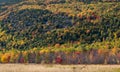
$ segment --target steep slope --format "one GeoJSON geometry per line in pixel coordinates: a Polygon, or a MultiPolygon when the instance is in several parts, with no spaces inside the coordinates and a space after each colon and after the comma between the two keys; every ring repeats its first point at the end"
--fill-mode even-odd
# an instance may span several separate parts
{"type": "Polygon", "coordinates": [[[120,15],[119,10],[120,12],[119,6],[120,8],[120,3],[107,3],[91,4],[87,4],[87,5],[80,2],[68,3],[60,4],[62,3],[50,4],[46,5],[37,3],[35,2],[26,1],[24,2],[20,2],[19,4],[15,4],[3,12],[3,18],[1,18],[2,22],[0,23],[1,29],[1,34],[0,43],[1,43],[0,47],[3,48],[3,47],[9,49],[13,48],[22,49],[26,49],[30,48],[46,46],[50,45],[54,45],[58,43],[60,44],[71,43],[78,41],[79,42],[85,44],[85,43],[90,44],[94,42],[101,42],[105,40],[110,40],[114,38],[119,38],[120,36],[120,15]],[[5,13],[6,17],[4,15],[5,13]]]}

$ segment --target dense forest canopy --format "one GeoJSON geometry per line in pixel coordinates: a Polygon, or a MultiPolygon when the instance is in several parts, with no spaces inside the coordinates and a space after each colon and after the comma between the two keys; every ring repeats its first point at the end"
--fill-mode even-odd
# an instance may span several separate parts
{"type": "Polygon", "coordinates": [[[50,45],[53,46],[56,44],[63,44],[70,43],[79,42],[82,44],[91,44],[97,42],[102,42],[106,40],[111,40],[115,38],[119,38],[120,36],[120,12],[119,14],[120,8],[120,3],[118,2],[108,2],[111,1],[119,1],[117,0],[99,0],[98,4],[97,1],[93,0],[88,0],[86,3],[86,0],[25,0],[21,2],[21,0],[8,0],[10,1],[4,0],[0,0],[1,4],[3,2],[11,2],[14,4],[11,6],[6,6],[7,4],[5,6],[1,5],[0,8],[0,21],[1,19],[0,26],[0,48],[4,48],[9,49],[13,48],[18,49],[27,49],[37,47],[41,47],[50,45]],[[103,1],[109,1],[107,2],[103,3],[105,2],[103,1]],[[88,3],[90,4],[85,4],[88,3]]]}
{"type": "Polygon", "coordinates": [[[24,1],[22,0],[0,0],[0,4],[1,6],[4,5],[8,5],[18,3],[24,1]]]}
{"type": "Polygon", "coordinates": [[[26,63],[57,64],[120,64],[120,4],[119,0],[0,0],[0,63],[26,63]]]}

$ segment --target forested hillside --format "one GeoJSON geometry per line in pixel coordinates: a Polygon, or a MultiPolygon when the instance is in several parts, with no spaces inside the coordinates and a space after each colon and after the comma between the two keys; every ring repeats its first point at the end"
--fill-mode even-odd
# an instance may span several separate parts
{"type": "MultiPolygon", "coordinates": [[[[8,59],[9,55],[4,52],[9,52],[9,50],[15,54],[16,54],[20,55],[20,59],[17,61],[21,62],[21,60],[22,56],[21,55],[26,58],[27,53],[32,53],[33,59],[37,58],[33,58],[38,55],[39,51],[40,49],[40,55],[42,52],[43,56],[45,53],[45,56],[52,52],[56,53],[61,56],[62,54],[66,54],[66,57],[69,53],[73,54],[70,56],[74,56],[74,52],[75,53],[79,54],[82,50],[84,56],[84,52],[88,51],[86,55],[87,56],[92,51],[96,53],[97,49],[99,54],[99,48],[100,50],[100,54],[105,54],[105,58],[103,58],[103,62],[99,63],[103,63],[106,58],[106,53],[112,52],[117,54],[119,50],[120,46],[120,2],[117,0],[101,0],[97,1],[91,0],[86,1],[84,0],[8,0],[10,1],[4,0],[0,0],[0,50],[1,54],[0,56],[3,56],[3,60],[1,57],[1,61],[9,62],[11,62],[6,60],[6,56],[8,59]],[[25,52],[25,56],[24,56],[24,52],[25,52]]],[[[53,57],[57,57],[54,54],[53,57]]],[[[66,61],[66,63],[70,61],[64,60],[66,61]]],[[[32,61],[34,63],[35,61],[36,60],[32,61]]],[[[95,59],[95,63],[97,63],[96,61],[95,59]]]]}
{"type": "Polygon", "coordinates": [[[2,37],[5,37],[3,34],[1,38],[1,47],[4,47],[10,49],[10,48],[8,47],[21,49],[28,48],[26,49],[31,48],[39,46],[45,46],[58,44],[73,43],[77,41],[81,43],[86,43],[90,44],[94,42],[101,42],[104,40],[110,40],[114,38],[118,38],[120,37],[119,32],[120,34],[120,15],[119,10],[120,4],[118,3],[108,3],[90,4],[86,5],[78,2],[73,2],[75,3],[55,4],[51,4],[46,6],[46,5],[41,7],[41,5],[31,5],[31,7],[28,5],[22,4],[24,5],[18,6],[19,9],[15,11],[11,11],[7,17],[1,21],[1,30],[5,32],[3,33],[10,35],[10,37],[7,36],[8,39],[6,40],[2,39],[2,37]],[[20,44],[16,42],[20,42],[18,41],[23,42],[20,44]],[[12,43],[15,42],[14,44],[12,43]]]}

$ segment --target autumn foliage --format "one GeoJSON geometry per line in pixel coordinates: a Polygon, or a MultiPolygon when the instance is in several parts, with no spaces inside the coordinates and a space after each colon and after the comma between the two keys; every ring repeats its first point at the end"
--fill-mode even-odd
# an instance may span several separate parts
{"type": "Polygon", "coordinates": [[[50,64],[120,64],[120,7],[120,2],[117,0],[87,0],[34,0],[12,0],[11,4],[9,1],[5,0],[1,0],[0,4],[0,63],[29,63],[50,64]]]}

